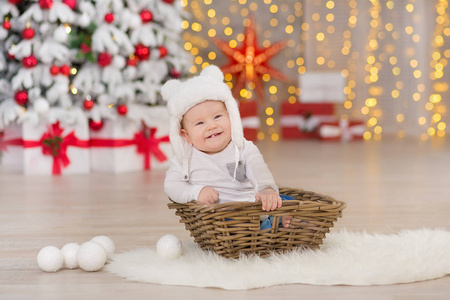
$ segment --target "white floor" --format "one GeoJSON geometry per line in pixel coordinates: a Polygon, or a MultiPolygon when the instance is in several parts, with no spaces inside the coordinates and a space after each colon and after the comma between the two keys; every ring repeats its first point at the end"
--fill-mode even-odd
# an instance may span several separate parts
{"type": "MultiPolygon", "coordinates": [[[[103,173],[55,177],[39,176],[27,177],[0,167],[0,299],[132,299],[139,298],[162,299],[274,299],[448,299],[450,292],[450,276],[436,280],[401,285],[364,287],[291,285],[239,292],[127,282],[104,271],[89,273],[78,270],[65,270],[52,274],[42,272],[37,267],[35,258],[40,248],[49,245],[61,247],[68,242],[82,243],[97,235],[108,235],[115,241],[119,252],[145,246],[153,247],[163,234],[172,233],[183,239],[191,239],[184,227],[166,206],[167,200],[162,188],[165,170],[114,175],[103,173]]],[[[442,140],[424,142],[408,139],[399,141],[386,139],[379,142],[325,143],[317,141],[286,141],[258,144],[279,185],[297,187],[330,195],[347,203],[347,208],[333,230],[345,229],[353,231],[392,233],[402,229],[429,228],[442,228],[450,230],[450,144],[442,140]]]]}

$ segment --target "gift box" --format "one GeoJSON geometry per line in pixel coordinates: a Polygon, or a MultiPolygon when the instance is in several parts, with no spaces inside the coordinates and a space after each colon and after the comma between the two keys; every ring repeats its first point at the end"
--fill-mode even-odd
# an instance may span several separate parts
{"type": "Polygon", "coordinates": [[[303,74],[299,75],[299,82],[301,90],[301,93],[299,101],[303,103],[342,103],[347,99],[343,91],[346,85],[346,79],[342,76],[340,72],[326,71],[327,72],[315,71],[310,71],[303,74]]]}
{"type": "Polygon", "coordinates": [[[22,122],[23,144],[23,151],[24,173],[27,175],[34,175],[51,174],[55,175],[64,174],[84,174],[89,173],[89,132],[86,118],[80,118],[77,122],[70,124],[66,124],[58,121],[51,124],[42,120],[37,124],[28,120],[22,122]]]}
{"type": "Polygon", "coordinates": [[[334,113],[334,104],[330,103],[293,103],[295,104],[287,103],[281,103],[281,115],[280,119],[281,133],[283,139],[293,139],[314,138],[318,138],[317,130],[320,124],[324,122],[332,122],[336,120],[334,113]]]}
{"type": "Polygon", "coordinates": [[[260,126],[260,120],[258,110],[258,106],[256,101],[242,102],[239,105],[239,109],[241,117],[242,124],[243,126],[244,136],[247,140],[256,141],[260,126]]]}
{"type": "Polygon", "coordinates": [[[23,172],[23,149],[22,130],[22,126],[15,123],[11,123],[0,132],[0,160],[4,170],[14,172],[23,172]]]}
{"type": "Polygon", "coordinates": [[[341,120],[337,122],[326,122],[321,124],[318,130],[320,139],[324,141],[341,141],[362,140],[366,128],[363,121],[357,121],[341,120]]]}
{"type": "Polygon", "coordinates": [[[163,124],[150,124],[143,122],[138,122],[125,118],[119,118],[115,120],[103,120],[104,124],[101,130],[91,131],[91,170],[96,171],[119,173],[164,168],[168,167],[169,160],[172,150],[169,140],[169,135],[168,121],[163,124]]]}

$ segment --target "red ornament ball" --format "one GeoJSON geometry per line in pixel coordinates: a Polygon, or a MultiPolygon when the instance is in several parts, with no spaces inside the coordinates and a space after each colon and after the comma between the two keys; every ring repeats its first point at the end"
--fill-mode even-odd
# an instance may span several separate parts
{"type": "Polygon", "coordinates": [[[126,62],[126,65],[129,66],[137,66],[138,60],[138,59],[135,55],[131,54],[133,55],[130,55],[126,62]]]}
{"type": "Polygon", "coordinates": [[[111,63],[112,59],[112,58],[111,54],[107,53],[108,52],[103,52],[98,55],[98,63],[101,67],[105,67],[109,65],[111,63]]]}
{"type": "Polygon", "coordinates": [[[103,125],[104,125],[103,120],[95,121],[91,119],[89,119],[89,125],[90,129],[94,131],[98,131],[102,129],[103,125]]]}
{"type": "Polygon", "coordinates": [[[32,39],[34,37],[35,33],[34,29],[30,28],[25,28],[22,32],[22,37],[25,39],[32,39]]]}
{"type": "Polygon", "coordinates": [[[39,4],[42,9],[50,9],[53,5],[53,0],[39,0],[39,4]]]}
{"type": "Polygon", "coordinates": [[[171,4],[175,1],[173,0],[163,0],[163,2],[170,4],[171,4]]]}
{"type": "Polygon", "coordinates": [[[15,101],[18,105],[25,106],[28,101],[28,94],[26,90],[20,90],[16,92],[14,96],[15,101]]]}
{"type": "Polygon", "coordinates": [[[92,109],[94,105],[94,101],[91,101],[93,100],[86,98],[88,99],[85,99],[83,103],[83,108],[84,106],[85,110],[90,110],[92,109]]]}
{"type": "Polygon", "coordinates": [[[26,68],[32,68],[36,66],[37,64],[37,60],[35,56],[33,55],[29,55],[31,56],[25,57],[22,60],[22,65],[26,68]]]}
{"type": "Polygon", "coordinates": [[[60,68],[61,75],[62,73],[65,76],[69,76],[70,74],[70,67],[67,65],[62,65],[60,68]]]}
{"type": "Polygon", "coordinates": [[[167,56],[168,52],[167,48],[163,46],[160,46],[159,49],[160,54],[160,58],[162,58],[166,56],[167,56]]]}
{"type": "Polygon", "coordinates": [[[8,0],[9,3],[10,1],[10,3],[15,5],[16,4],[20,3],[22,0],[8,0]]]}
{"type": "Polygon", "coordinates": [[[153,16],[152,12],[146,9],[145,9],[141,11],[140,16],[143,23],[148,23],[152,21],[153,20],[153,16]]]}
{"type": "Polygon", "coordinates": [[[170,76],[177,79],[178,78],[180,78],[181,74],[177,69],[173,68],[172,70],[171,68],[170,75],[170,76]]]}
{"type": "Polygon", "coordinates": [[[73,11],[76,8],[77,2],[76,0],[63,0],[63,3],[70,7],[73,11]]]}
{"type": "Polygon", "coordinates": [[[9,21],[5,20],[3,23],[3,27],[4,29],[9,30],[11,27],[11,23],[9,21]]]}
{"type": "Polygon", "coordinates": [[[50,68],[50,73],[54,76],[58,75],[60,71],[60,68],[56,65],[52,65],[50,68]]]}
{"type": "Polygon", "coordinates": [[[113,13],[108,13],[106,14],[105,14],[104,18],[105,22],[110,23],[112,23],[113,22],[115,17],[113,13]]]}
{"type": "Polygon", "coordinates": [[[134,55],[139,58],[137,59],[144,60],[148,60],[150,56],[150,48],[147,47],[142,44],[139,44],[135,46],[135,51],[134,55]]]}
{"type": "Polygon", "coordinates": [[[117,107],[117,111],[119,115],[126,115],[127,113],[127,106],[124,104],[119,104],[117,107]]]}

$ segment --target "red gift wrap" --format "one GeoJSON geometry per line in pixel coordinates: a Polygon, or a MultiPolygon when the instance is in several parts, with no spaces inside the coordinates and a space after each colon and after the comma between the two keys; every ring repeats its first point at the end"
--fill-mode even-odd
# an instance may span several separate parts
{"type": "Polygon", "coordinates": [[[244,133],[244,137],[248,140],[255,141],[257,140],[257,135],[259,131],[260,127],[260,122],[258,110],[258,106],[256,101],[250,101],[246,102],[240,102],[239,107],[244,133]]]}
{"type": "Polygon", "coordinates": [[[281,104],[281,116],[280,121],[282,139],[294,139],[319,138],[317,130],[321,123],[326,122],[332,122],[336,120],[334,108],[334,103],[296,103],[292,104],[287,102],[281,104]]]}
{"type": "Polygon", "coordinates": [[[366,128],[363,121],[358,121],[342,120],[337,122],[326,122],[321,124],[318,131],[321,140],[326,141],[341,141],[362,140],[366,128]]]}

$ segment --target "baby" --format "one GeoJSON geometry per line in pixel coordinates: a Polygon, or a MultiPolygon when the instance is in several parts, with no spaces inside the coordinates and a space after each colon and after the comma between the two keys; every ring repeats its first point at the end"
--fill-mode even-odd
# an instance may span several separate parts
{"type": "MultiPolygon", "coordinates": [[[[211,65],[204,69],[199,76],[190,79],[182,83],[177,80],[170,80],[163,86],[162,91],[163,98],[167,101],[170,118],[170,139],[174,152],[174,156],[171,160],[169,169],[166,174],[164,188],[167,195],[175,202],[184,203],[195,200],[203,204],[223,203],[233,201],[261,201],[263,210],[272,211],[282,206],[282,199],[273,177],[256,146],[250,141],[245,140],[237,104],[228,87],[223,81],[224,77],[219,68],[211,65]]],[[[282,221],[284,227],[289,227],[291,217],[284,217],[282,221]]],[[[262,229],[270,228],[269,219],[262,222],[262,229]]]]}

